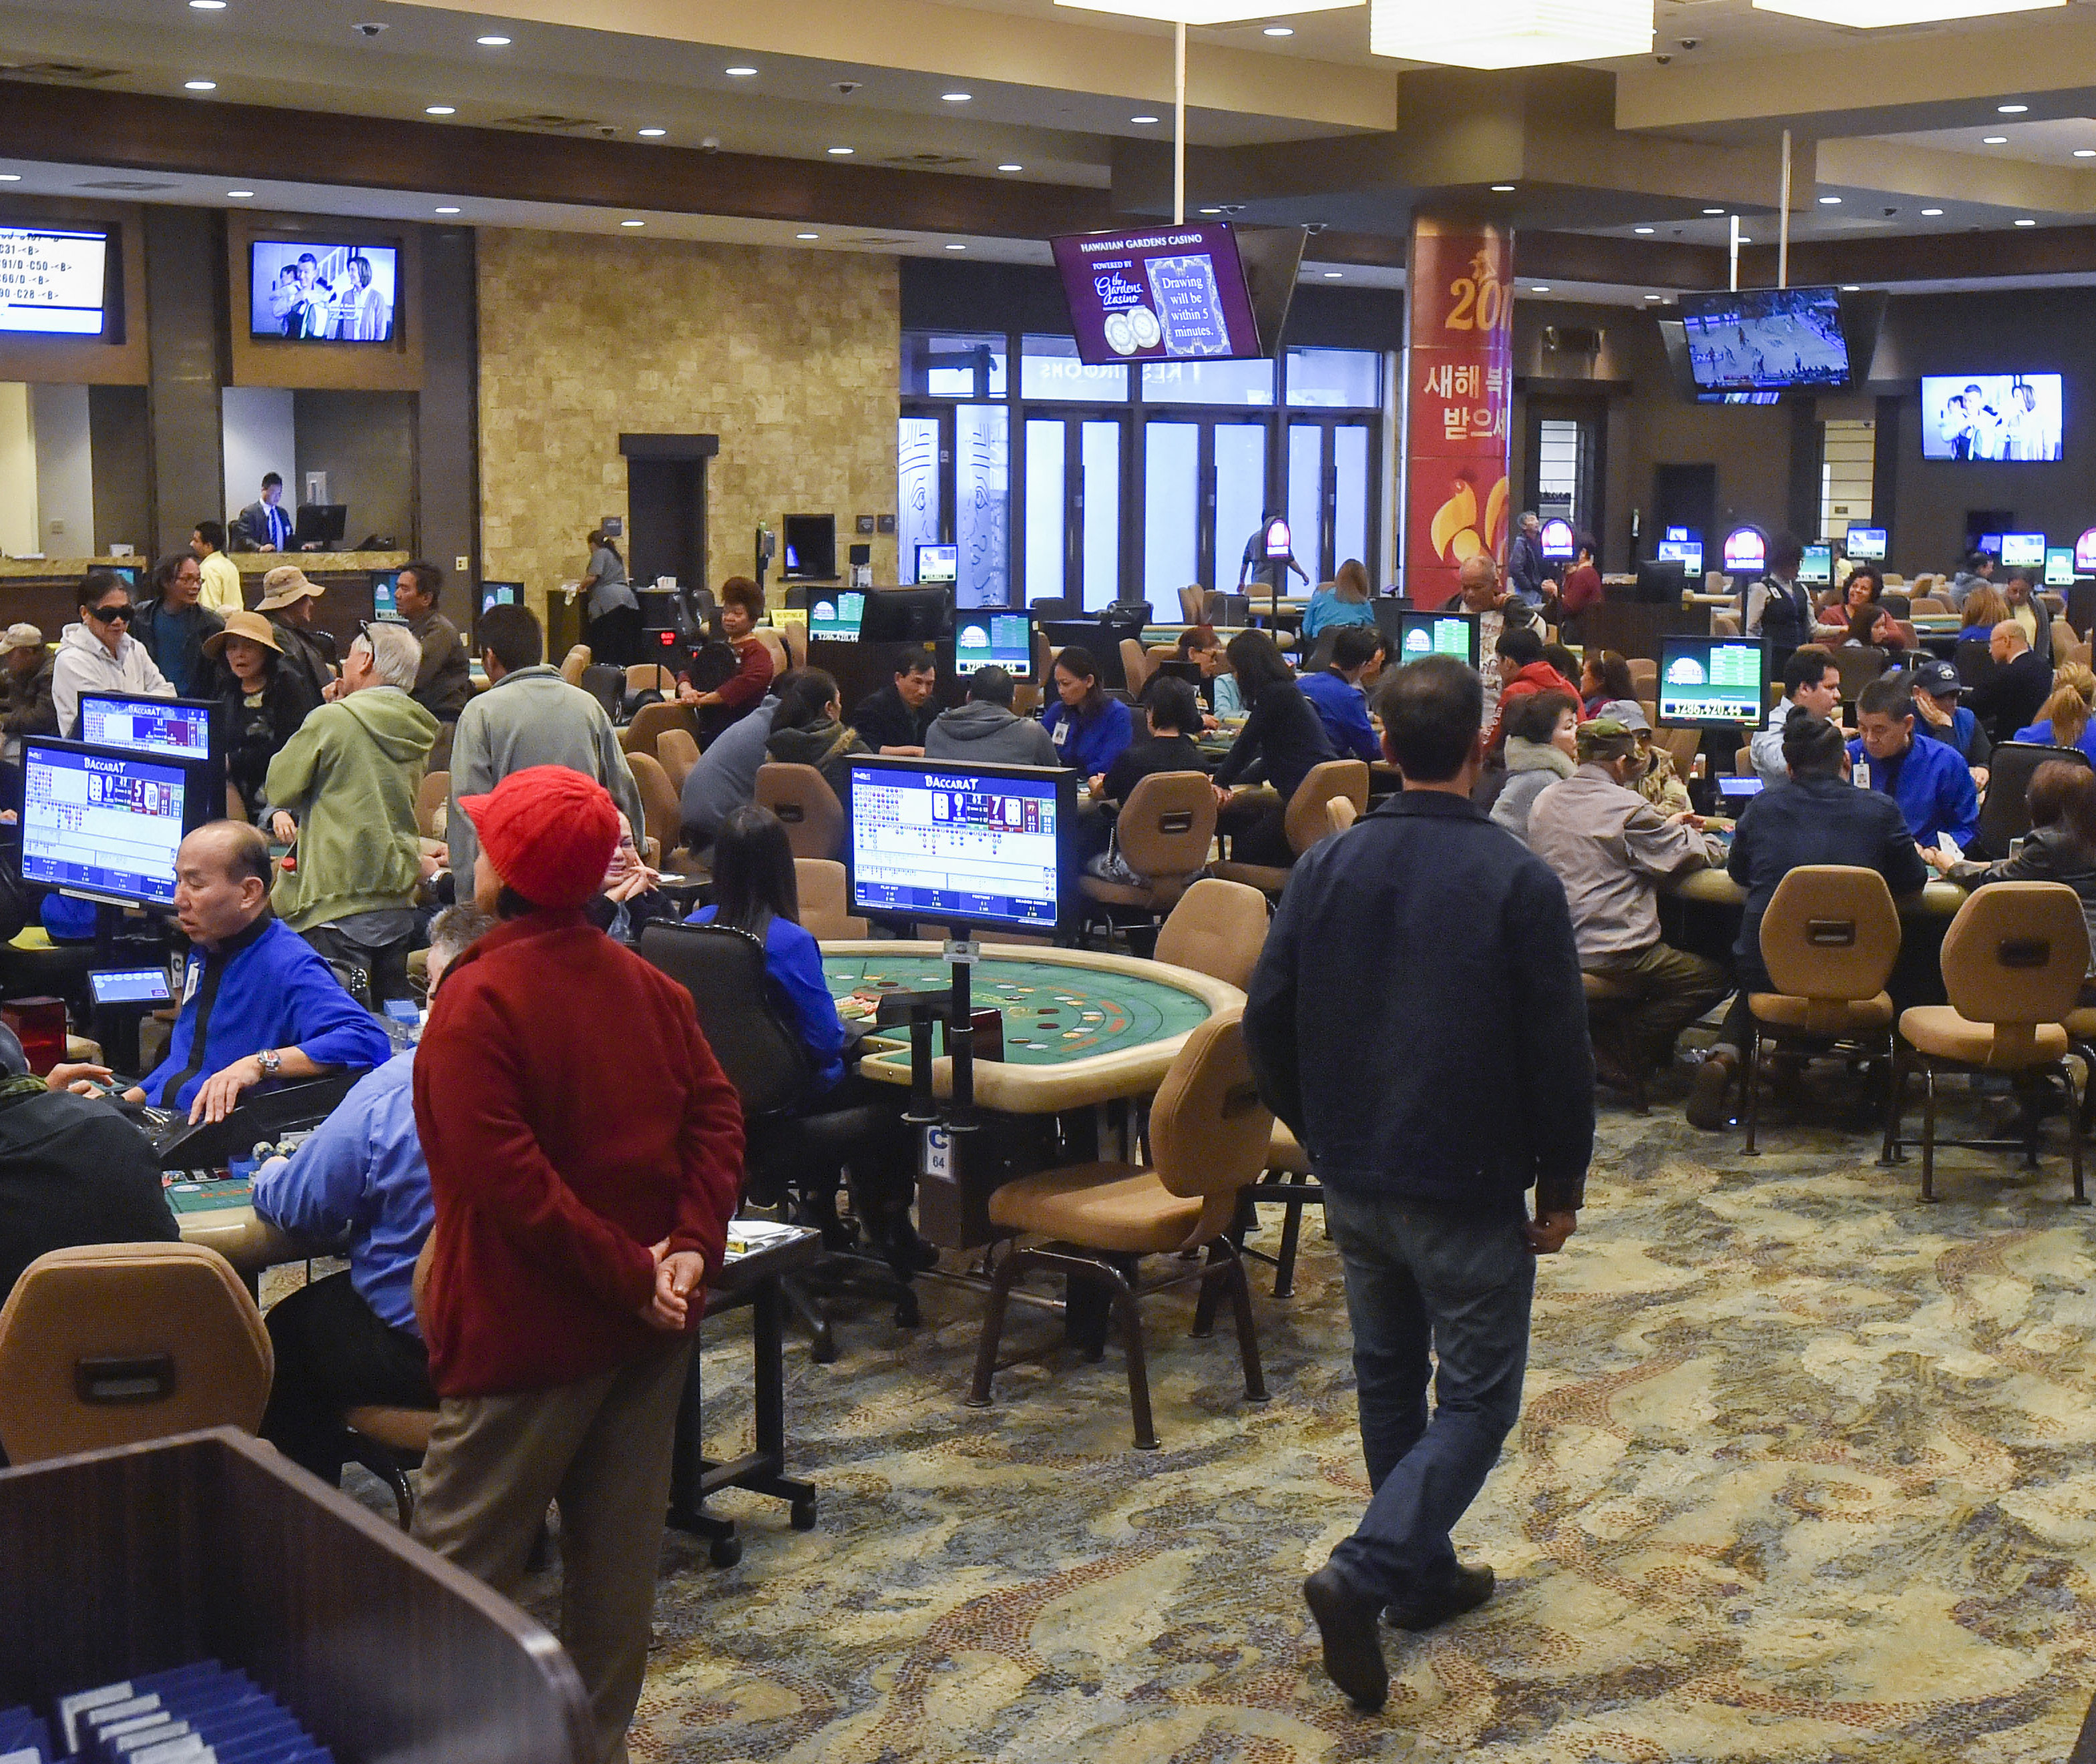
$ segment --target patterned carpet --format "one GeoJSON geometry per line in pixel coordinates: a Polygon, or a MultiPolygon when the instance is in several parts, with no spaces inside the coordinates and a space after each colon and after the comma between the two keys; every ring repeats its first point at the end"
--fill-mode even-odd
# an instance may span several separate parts
{"type": "MultiPolygon", "coordinates": [[[[840,1363],[819,1368],[788,1348],[797,1467],[823,1488],[819,1529],[793,1534],[778,1504],[736,1496],[718,1504],[747,1522],[745,1561],[716,1572],[692,1539],[670,1542],[635,1756],[708,1764],[735,1760],[1267,1764],[1455,1754],[1492,1761],[1858,1760],[1989,1764],[2065,1758],[2096,1681],[2088,1564],[2096,1558],[2096,1314],[2089,1212],[2068,1209],[2063,1158],[2030,1175],[1991,1155],[1950,1154],[1937,1207],[1919,1207],[1911,1169],[1880,1170],[1865,1137],[1778,1126],[1759,1159],[1680,1123],[1677,1092],[1647,1120],[1612,1110],[1580,1234],[1543,1269],[1525,1418],[1457,1542],[1500,1579],[1489,1605],[1427,1637],[1389,1636],[1394,1691],[1382,1716],[1356,1715],[1322,1678],[1298,1583],[1352,1525],[1365,1500],[1337,1260],[1312,1225],[1295,1299],[1256,1298],[1272,1402],[1245,1405],[1230,1333],[1190,1341],[1188,1300],[1155,1304],[1150,1338],[1162,1452],[1133,1452],[1119,1351],[1094,1366],[1058,1351],[1000,1376],[993,1410],[962,1406],[980,1305],[973,1294],[928,1286],[924,1327],[902,1334],[878,1310],[846,1322],[840,1363]]],[[[716,1443],[736,1447],[747,1423],[745,1325],[728,1320],[707,1353],[716,1443]]],[[[1007,1347],[1051,1340],[1054,1319],[1021,1309],[1007,1347]]]]}

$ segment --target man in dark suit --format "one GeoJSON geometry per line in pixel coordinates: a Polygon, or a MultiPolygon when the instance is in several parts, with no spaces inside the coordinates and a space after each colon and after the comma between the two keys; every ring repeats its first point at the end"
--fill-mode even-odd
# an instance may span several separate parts
{"type": "Polygon", "coordinates": [[[280,474],[271,471],[262,479],[260,499],[241,510],[237,523],[256,550],[282,552],[290,549],[294,528],[290,517],[280,508],[283,483],[280,474]]]}

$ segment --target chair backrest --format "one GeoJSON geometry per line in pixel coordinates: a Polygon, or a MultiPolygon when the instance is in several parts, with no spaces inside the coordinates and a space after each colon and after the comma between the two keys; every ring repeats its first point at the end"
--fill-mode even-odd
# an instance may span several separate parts
{"type": "Polygon", "coordinates": [[[1186,1241],[1189,1246],[1209,1241],[1231,1225],[1242,1189],[1259,1178],[1265,1167],[1274,1118],[1260,1098],[1242,1033],[1242,1006],[1218,1011],[1193,1031],[1168,1070],[1152,1103],[1149,1133],[1154,1172],[1174,1195],[1204,1199],[1201,1220],[1186,1241]]]}
{"type": "Polygon", "coordinates": [[[820,941],[866,938],[871,934],[868,920],[850,915],[847,874],[844,864],[832,858],[796,858],[795,863],[800,923],[820,941]]]}
{"type": "Polygon", "coordinates": [[[451,774],[448,770],[426,772],[417,792],[416,816],[418,831],[422,836],[433,837],[437,812],[448,802],[451,792],[451,774]]]}
{"type": "Polygon", "coordinates": [[[1655,659],[1640,657],[1627,658],[1627,667],[1635,696],[1640,701],[1655,697],[1657,681],[1657,664],[1655,659]]]}
{"type": "Polygon", "coordinates": [[[687,729],[675,727],[665,730],[657,738],[655,753],[674,786],[681,792],[684,780],[700,760],[700,750],[694,736],[687,729]]]}
{"type": "Polygon", "coordinates": [[[560,669],[562,677],[570,683],[579,687],[582,685],[584,671],[592,664],[592,653],[588,646],[579,644],[571,647],[564,658],[560,669]]]}
{"type": "Polygon", "coordinates": [[[1734,758],[1733,775],[1744,778],[1758,775],[1758,769],[1753,762],[1751,741],[1742,744],[1736,752],[1734,758]]]}
{"type": "Polygon", "coordinates": [[[789,653],[781,632],[774,627],[759,626],[754,630],[753,635],[766,648],[772,660],[775,677],[786,671],[790,664],[789,653]]]}
{"type": "Polygon", "coordinates": [[[785,627],[782,633],[790,666],[804,667],[807,665],[808,647],[808,633],[806,623],[795,623],[785,627]]]}
{"type": "Polygon", "coordinates": [[[237,822],[247,822],[249,818],[244,801],[237,785],[228,781],[225,792],[225,818],[237,822]]]}
{"type": "Polygon", "coordinates": [[[2010,741],[1995,745],[1991,754],[1989,788],[1977,824],[1978,844],[1993,858],[2006,858],[2012,841],[2030,832],[2028,789],[2031,776],[2041,764],[2055,760],[2086,766],[2090,758],[2079,748],[2066,748],[2040,743],[2010,741]]]}
{"type": "Polygon", "coordinates": [[[733,927],[653,922],[644,927],[638,948],[641,957],[686,987],[692,994],[699,1024],[716,1059],[739,1093],[745,1115],[766,1115],[785,1108],[804,1094],[813,1076],[813,1061],[780,992],[770,980],[761,940],[733,927]]]}
{"type": "Polygon", "coordinates": [[[1141,692],[1155,666],[1141,643],[1136,638],[1120,638],[1118,647],[1124,670],[1126,692],[1133,697],[1141,692]]]}
{"type": "Polygon", "coordinates": [[[1946,617],[1950,609],[1947,604],[1932,597],[1924,596],[1911,600],[1910,606],[1910,616],[1946,617]]]}
{"type": "Polygon", "coordinates": [[[1198,585],[1180,587],[1177,592],[1182,618],[1186,624],[1199,624],[1203,622],[1204,591],[1198,585]]]}
{"type": "Polygon", "coordinates": [[[1242,883],[1208,876],[1194,883],[1172,908],[1156,939],[1152,954],[1158,963],[1191,970],[1243,989],[1261,954],[1269,924],[1269,905],[1261,890],[1242,883]]]}
{"type": "Polygon", "coordinates": [[[592,663],[584,668],[580,679],[574,683],[597,701],[608,716],[615,719],[622,708],[625,691],[623,670],[609,663],[592,663]]]}
{"type": "Polygon", "coordinates": [[[1888,657],[1885,650],[1875,646],[1839,644],[1830,651],[1840,676],[1841,696],[1845,702],[1854,703],[1865,689],[1884,670],[1888,657]]]}
{"type": "Polygon", "coordinates": [[[658,752],[658,739],[666,730],[681,729],[692,735],[696,746],[697,732],[696,713],[693,706],[667,701],[643,705],[619,733],[620,745],[630,754],[637,752],[653,755],[658,752]]]}
{"type": "Polygon", "coordinates": [[[1887,591],[1880,596],[1880,603],[1895,620],[1905,620],[1911,618],[1913,611],[1910,595],[1887,591]]]}
{"type": "Polygon", "coordinates": [[[2068,653],[2079,645],[2081,640],[2070,622],[2065,618],[2055,616],[2050,622],[2051,642],[2055,663],[2067,657],[2068,653]]]}
{"type": "Polygon", "coordinates": [[[681,808],[679,792],[658,761],[650,753],[634,752],[627,754],[627,762],[640,792],[644,811],[644,827],[635,832],[656,841],[660,858],[666,858],[677,845],[680,831],[681,808]]]}
{"type": "Polygon", "coordinates": [[[675,676],[668,668],[657,662],[631,664],[624,670],[627,692],[650,691],[675,692],[676,684],[675,676]]]}
{"type": "Polygon", "coordinates": [[[1657,730],[1655,737],[1656,744],[1670,757],[1674,762],[1677,774],[1685,779],[1700,749],[1703,731],[1696,728],[1666,728],[1657,730]]]}
{"type": "Polygon", "coordinates": [[[1873,998],[1884,989],[1901,949],[1901,923],[1888,885],[1878,871],[1855,867],[1815,864],[1788,871],[1769,902],[1758,933],[1763,963],[1777,993],[1836,1004],[1873,998]]]}
{"type": "Polygon", "coordinates": [[[1741,615],[1736,613],[1714,609],[1711,616],[1710,628],[1712,635],[1736,637],[1741,633],[1741,615]]]}
{"type": "Polygon", "coordinates": [[[227,1424],[254,1433],[267,1403],[273,1365],[270,1340],[252,1299],[233,1268],[216,1251],[194,1245],[155,1242],[85,1246],[50,1251],[29,1264],[0,1311],[0,1447],[14,1465],[227,1424]]]}
{"type": "Polygon", "coordinates": [[[2004,882],[1982,887],[1970,896],[1944,936],[1941,968],[1949,1002],[1967,1020],[1994,1025],[1996,1052],[2008,1064],[2034,1043],[2034,1025],[2061,1022],[2076,1006],[2089,958],[2089,934],[2079,897],[2063,883],[2004,882]]]}
{"type": "Polygon", "coordinates": [[[769,762],[758,767],[753,801],[774,812],[784,825],[794,856],[836,859],[842,849],[845,832],[844,809],[836,793],[819,770],[810,765],[769,762]]]}
{"type": "Polygon", "coordinates": [[[1215,832],[1217,808],[1214,789],[1206,774],[1199,772],[1154,773],[1142,778],[1130,791],[1115,824],[1118,852],[1131,870],[1152,882],[1186,877],[1206,866],[1215,832]]]}
{"type": "Polygon", "coordinates": [[[1299,856],[1330,833],[1325,805],[1335,797],[1348,797],[1357,811],[1366,810],[1369,772],[1366,762],[1357,759],[1325,761],[1312,767],[1291,797],[1286,813],[1285,827],[1290,849],[1299,856]]]}
{"type": "Polygon", "coordinates": [[[1358,811],[1351,800],[1345,797],[1336,797],[1328,800],[1325,806],[1329,831],[1335,835],[1350,829],[1357,818],[1358,811]]]}

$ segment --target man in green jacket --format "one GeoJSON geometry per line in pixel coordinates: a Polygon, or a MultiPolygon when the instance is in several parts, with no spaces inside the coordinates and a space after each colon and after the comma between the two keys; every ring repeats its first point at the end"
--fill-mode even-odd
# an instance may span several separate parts
{"type": "Polygon", "coordinates": [[[276,836],[297,848],[272,892],[277,915],[328,959],[362,967],[371,976],[373,1000],[408,997],[405,959],[415,924],[414,903],[423,875],[415,804],[426,762],[438,732],[437,719],[408,696],[421,662],[421,646],[404,626],[375,622],[352,644],[335,701],[317,708],[272,762],[264,785],[276,836]]]}

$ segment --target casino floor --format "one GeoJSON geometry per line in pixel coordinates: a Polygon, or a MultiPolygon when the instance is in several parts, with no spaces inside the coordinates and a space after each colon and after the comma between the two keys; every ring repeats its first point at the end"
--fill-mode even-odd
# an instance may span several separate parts
{"type": "MultiPolygon", "coordinates": [[[[1356,1715],[1322,1677],[1299,1588],[1365,1500],[1337,1259],[1313,1223],[1291,1301],[1255,1282],[1272,1403],[1245,1407],[1228,1334],[1190,1341],[1187,1302],[1156,1303],[1150,1339],[1161,1452],[1129,1450],[1122,1365],[1050,1352],[1000,1377],[992,1410],[961,1405],[980,1304],[972,1293],[928,1283],[922,1328],[899,1333],[880,1307],[845,1322],[834,1366],[788,1348],[794,1464],[823,1491],[819,1528],[797,1535],[776,1504],[730,1495],[749,1545],[737,1568],[715,1571],[692,1539],[668,1540],[634,1757],[710,1764],[736,1760],[1277,1764],[1413,1755],[1509,1761],[1877,1760],[2053,1764],[2068,1754],[2086,1705],[2091,1588],[2078,1561],[2096,1536],[2096,1326],[2089,1240],[2056,1158],[2032,1176],[1983,1155],[1946,1154],[1941,1205],[1919,1207],[1911,1168],[1880,1169],[1870,1136],[1777,1123],[1760,1159],[1680,1124],[1677,1081],[1644,1119],[1605,1102],[1588,1207],[1567,1253],[1543,1265],[1525,1416],[1457,1542],[1500,1575],[1491,1603],[1431,1635],[1387,1637],[1394,1692],[1381,1717],[1356,1715]]],[[[747,1438],[747,1325],[728,1318],[707,1338],[708,1433],[723,1448],[747,1438]]],[[[1049,1318],[1020,1312],[1007,1347],[1049,1341],[1049,1318]]],[[[551,1573],[525,1601],[552,1615],[551,1573]]]]}

